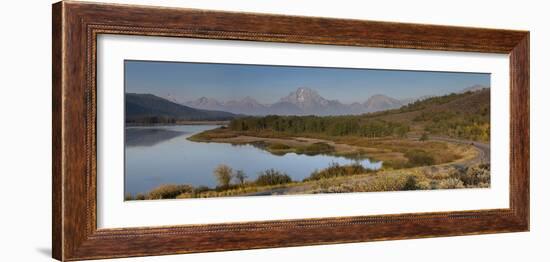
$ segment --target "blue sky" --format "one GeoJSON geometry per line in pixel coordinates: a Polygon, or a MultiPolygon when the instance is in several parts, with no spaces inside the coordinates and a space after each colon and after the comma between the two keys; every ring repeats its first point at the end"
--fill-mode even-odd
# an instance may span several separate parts
{"type": "Polygon", "coordinates": [[[382,94],[399,99],[429,95],[441,95],[458,91],[476,84],[490,86],[490,74],[472,73],[460,73],[416,71],[358,69],[312,67],[277,66],[228,64],[139,61],[127,60],[125,64],[125,93],[149,93],[164,97],[170,96],[182,102],[196,99],[203,96],[223,101],[242,98],[246,96],[250,96],[263,103],[272,103],[300,87],[307,87],[318,91],[320,95],[328,99],[336,99],[344,103],[363,102],[373,95],[382,94]]]}

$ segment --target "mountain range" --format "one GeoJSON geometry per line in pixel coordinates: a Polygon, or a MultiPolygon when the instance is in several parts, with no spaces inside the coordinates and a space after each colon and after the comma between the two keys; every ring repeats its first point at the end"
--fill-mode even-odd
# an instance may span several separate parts
{"type": "MultiPolygon", "coordinates": [[[[202,97],[198,99],[181,104],[168,98],[164,98],[151,94],[125,93],[125,101],[126,121],[130,123],[163,123],[186,120],[229,120],[247,115],[259,116],[266,115],[318,115],[322,116],[331,115],[354,115],[393,109],[421,100],[431,98],[427,96],[401,100],[382,95],[374,95],[361,103],[357,102],[349,104],[342,103],[337,100],[330,100],[321,96],[314,90],[307,88],[299,88],[295,91],[290,93],[273,104],[262,104],[249,96],[242,99],[223,102],[210,98],[202,97]]],[[[488,88],[479,85],[466,88],[459,93],[473,92],[488,88]]]]}
{"type": "MultiPolygon", "coordinates": [[[[246,97],[242,99],[223,102],[212,98],[202,97],[195,100],[184,102],[183,105],[197,109],[223,111],[235,114],[251,115],[255,115],[259,116],[272,114],[277,115],[319,115],[323,116],[330,115],[338,115],[361,114],[399,108],[404,105],[428,98],[433,96],[424,96],[415,98],[401,99],[397,99],[381,94],[374,95],[363,102],[357,102],[349,104],[341,103],[340,101],[327,99],[323,97],[316,91],[309,88],[301,87],[285,96],[281,98],[273,104],[263,104],[250,97],[246,97]]],[[[461,92],[473,91],[482,89],[488,87],[478,85],[463,89],[461,92]]]]}
{"type": "Polygon", "coordinates": [[[267,115],[271,114],[278,115],[336,115],[359,114],[389,109],[397,108],[403,105],[399,100],[382,95],[373,96],[363,103],[344,104],[336,100],[327,99],[321,96],[313,89],[301,87],[272,104],[263,104],[250,97],[246,97],[240,100],[234,100],[223,102],[212,98],[202,97],[195,100],[183,103],[184,105],[195,108],[207,110],[219,110],[237,114],[254,115],[267,115]]]}

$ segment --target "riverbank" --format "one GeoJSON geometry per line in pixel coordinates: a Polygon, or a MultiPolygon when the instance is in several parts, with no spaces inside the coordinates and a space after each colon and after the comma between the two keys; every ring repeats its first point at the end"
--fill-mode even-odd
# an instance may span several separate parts
{"type": "Polygon", "coordinates": [[[135,196],[128,196],[126,200],[206,198],[216,197],[241,196],[295,195],[300,194],[337,193],[395,191],[448,189],[475,188],[488,188],[490,184],[490,166],[485,164],[473,166],[463,169],[451,164],[444,164],[435,166],[410,168],[395,170],[376,171],[353,175],[346,175],[324,178],[316,180],[294,181],[289,183],[263,186],[259,186],[252,183],[237,185],[226,189],[220,188],[214,189],[202,187],[194,188],[189,185],[164,185],[157,188],[148,193],[135,196]]]}
{"type": "Polygon", "coordinates": [[[188,139],[195,142],[208,142],[238,144],[248,144],[255,145],[275,155],[282,155],[289,153],[325,154],[359,159],[366,158],[377,161],[384,161],[384,169],[397,169],[410,167],[436,165],[455,162],[465,158],[471,158],[480,153],[471,144],[439,140],[421,141],[415,138],[399,138],[395,137],[369,138],[354,136],[321,136],[317,134],[302,134],[298,137],[285,136],[279,133],[269,132],[238,132],[222,127],[199,133],[189,137],[188,139]]]}

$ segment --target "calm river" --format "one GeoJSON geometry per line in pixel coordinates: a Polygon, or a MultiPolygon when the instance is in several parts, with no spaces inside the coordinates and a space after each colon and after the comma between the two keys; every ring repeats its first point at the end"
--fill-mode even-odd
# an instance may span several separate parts
{"type": "MultiPolygon", "coordinates": [[[[294,180],[299,181],[307,177],[316,169],[322,169],[327,167],[333,162],[341,164],[349,164],[355,161],[347,158],[322,155],[309,156],[290,153],[283,156],[277,156],[251,145],[233,145],[225,143],[207,143],[193,142],[185,139],[193,134],[218,127],[214,125],[181,125],[177,126],[133,127],[126,128],[125,168],[125,192],[134,195],[141,192],[145,193],[162,184],[190,184],[194,186],[204,185],[211,187],[217,186],[213,172],[214,168],[220,164],[225,164],[236,170],[243,170],[251,181],[255,179],[261,171],[271,168],[286,172],[294,180]]],[[[374,162],[364,159],[359,162],[366,168],[377,169],[382,166],[382,162],[374,162]]]]}

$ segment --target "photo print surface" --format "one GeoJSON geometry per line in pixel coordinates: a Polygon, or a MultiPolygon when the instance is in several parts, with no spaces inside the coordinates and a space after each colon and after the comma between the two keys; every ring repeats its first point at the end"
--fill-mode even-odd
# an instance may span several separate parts
{"type": "Polygon", "coordinates": [[[473,72],[447,72],[233,64],[171,62],[126,60],[124,64],[125,100],[125,200],[143,200],[337,193],[479,188],[490,188],[490,74],[473,72]]]}

